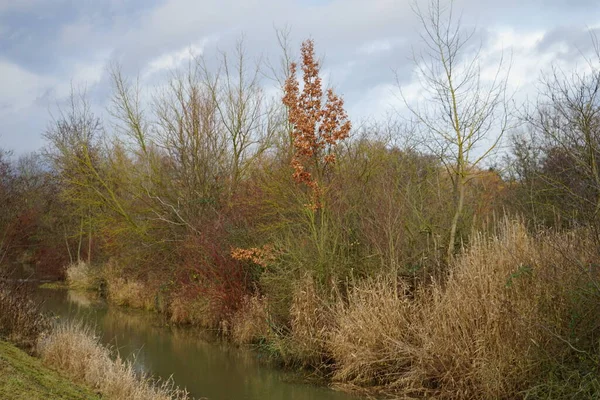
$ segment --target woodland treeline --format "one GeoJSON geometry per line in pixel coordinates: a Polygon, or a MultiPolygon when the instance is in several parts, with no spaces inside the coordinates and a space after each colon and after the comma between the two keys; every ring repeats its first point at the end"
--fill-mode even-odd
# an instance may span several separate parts
{"type": "Polygon", "coordinates": [[[6,148],[0,155],[0,264],[7,271],[25,263],[36,277],[67,279],[72,286],[100,290],[114,303],[160,311],[173,321],[217,329],[238,343],[252,343],[287,364],[315,369],[340,387],[388,394],[448,398],[594,398],[600,389],[598,378],[600,207],[600,49],[594,37],[595,55],[583,72],[554,69],[541,75],[536,101],[517,106],[507,88],[509,62],[500,60],[495,78],[482,77],[472,35],[464,33],[446,10],[436,3],[418,12],[426,47],[414,60],[423,88],[420,101],[405,101],[411,117],[373,122],[349,121],[341,94],[323,86],[313,40],[304,41],[298,58],[285,33],[277,34],[282,51],[281,64],[256,63],[246,56],[243,44],[210,60],[199,56],[152,93],[115,67],[111,69],[113,95],[108,118],[98,118],[83,90],[73,89],[71,99],[56,111],[45,133],[46,145],[39,152],[14,158],[6,148]],[[265,86],[277,82],[280,94],[270,97],[265,86]]]}

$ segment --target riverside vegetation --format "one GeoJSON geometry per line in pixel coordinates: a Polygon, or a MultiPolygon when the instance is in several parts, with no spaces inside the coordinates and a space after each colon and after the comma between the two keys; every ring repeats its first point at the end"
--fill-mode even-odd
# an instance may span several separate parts
{"type": "Polygon", "coordinates": [[[40,304],[35,302],[31,294],[31,285],[8,280],[4,276],[3,285],[0,294],[0,384],[0,394],[3,399],[34,399],[41,398],[86,399],[102,398],[119,400],[124,399],[152,400],[173,399],[188,399],[187,393],[173,385],[171,381],[160,382],[135,371],[131,362],[123,360],[116,352],[102,345],[92,330],[82,325],[74,323],[53,324],[41,311],[40,304]]]}
{"type": "MultiPolygon", "coordinates": [[[[583,72],[561,71],[558,67],[540,79],[538,100],[522,115],[513,110],[507,88],[508,66],[500,61],[494,79],[479,74],[479,55],[448,12],[436,3],[418,12],[429,51],[415,57],[424,97],[415,103],[398,88],[412,116],[411,123],[388,121],[352,125],[340,96],[331,89],[324,89],[313,41],[304,41],[297,64],[285,32],[277,32],[283,55],[280,69],[269,64],[250,65],[241,42],[232,53],[198,57],[150,96],[116,67],[112,69],[113,94],[110,123],[95,116],[84,92],[75,90],[48,127],[43,153],[11,160],[5,152],[1,159],[0,262],[29,264],[38,276],[65,279],[73,288],[99,290],[113,303],[165,313],[172,323],[197,325],[217,331],[237,344],[255,346],[288,367],[306,369],[323,377],[339,389],[399,398],[482,399],[591,399],[600,397],[600,172],[600,51],[583,72]],[[268,98],[266,75],[279,85],[280,95],[268,98]],[[496,156],[501,144],[507,149],[496,156]]],[[[58,328],[38,342],[42,359],[103,393],[114,393],[114,380],[138,393],[156,393],[158,399],[170,392],[136,379],[126,363],[109,361],[108,353],[77,326],[58,328]],[[81,368],[82,353],[94,360],[93,371],[81,368]]],[[[5,321],[1,313],[0,329],[19,323],[5,321]]],[[[4,335],[21,335],[20,328],[4,335]]]]}

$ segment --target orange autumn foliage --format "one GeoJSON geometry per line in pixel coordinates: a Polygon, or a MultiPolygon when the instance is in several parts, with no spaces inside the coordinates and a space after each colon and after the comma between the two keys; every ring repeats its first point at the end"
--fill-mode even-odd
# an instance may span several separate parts
{"type": "Polygon", "coordinates": [[[301,46],[303,79],[303,87],[301,92],[299,83],[296,78],[297,64],[293,62],[290,66],[290,74],[285,83],[283,102],[288,109],[288,119],[293,128],[291,133],[295,152],[291,164],[294,170],[293,177],[296,182],[308,186],[311,190],[312,199],[310,207],[316,210],[322,207],[321,197],[322,193],[322,178],[329,166],[335,162],[334,146],[340,141],[347,138],[351,129],[351,125],[344,107],[343,99],[336,95],[332,89],[328,89],[325,97],[322,88],[322,80],[319,76],[320,67],[314,53],[314,41],[306,40],[301,46]]]}
{"type": "Polygon", "coordinates": [[[276,256],[275,251],[273,245],[268,244],[258,248],[251,248],[247,249],[237,248],[232,249],[231,254],[232,258],[238,261],[250,261],[264,268],[274,261],[276,256]]]}

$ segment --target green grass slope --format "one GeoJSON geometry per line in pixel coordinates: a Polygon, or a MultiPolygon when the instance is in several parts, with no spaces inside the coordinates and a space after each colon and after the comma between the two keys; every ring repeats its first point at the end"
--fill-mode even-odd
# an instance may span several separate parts
{"type": "Polygon", "coordinates": [[[85,399],[99,399],[100,397],[88,388],[71,382],[60,374],[44,366],[39,359],[30,356],[23,351],[8,343],[0,341],[0,399],[4,400],[21,399],[25,400],[48,399],[62,399],[66,400],[85,399]]]}

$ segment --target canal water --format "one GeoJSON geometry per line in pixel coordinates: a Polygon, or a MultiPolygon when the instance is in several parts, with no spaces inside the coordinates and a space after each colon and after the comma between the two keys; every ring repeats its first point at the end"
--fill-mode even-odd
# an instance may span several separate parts
{"type": "Polygon", "coordinates": [[[176,385],[186,388],[194,398],[214,400],[349,400],[358,398],[344,393],[336,392],[324,387],[298,382],[288,373],[268,366],[260,361],[258,353],[238,348],[210,337],[207,333],[199,330],[166,326],[164,320],[152,313],[107,305],[104,301],[89,294],[65,290],[39,289],[38,294],[43,301],[43,308],[60,320],[80,320],[94,328],[104,343],[117,348],[121,356],[133,360],[137,369],[164,379],[172,378],[176,385]]]}

